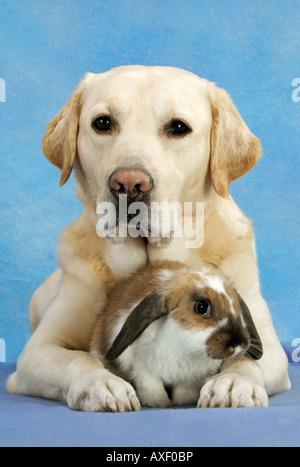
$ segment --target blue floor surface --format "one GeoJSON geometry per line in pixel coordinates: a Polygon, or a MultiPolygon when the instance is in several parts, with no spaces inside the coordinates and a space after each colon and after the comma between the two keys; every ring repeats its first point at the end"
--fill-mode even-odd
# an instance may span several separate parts
{"type": "Polygon", "coordinates": [[[62,403],[30,397],[12,395],[5,392],[5,379],[14,369],[14,365],[1,363],[0,368],[0,446],[11,447],[159,447],[243,446],[300,446],[300,364],[290,363],[290,374],[293,388],[289,391],[270,397],[270,408],[204,409],[191,408],[143,409],[139,412],[125,413],[85,413],[72,411],[62,403]]]}

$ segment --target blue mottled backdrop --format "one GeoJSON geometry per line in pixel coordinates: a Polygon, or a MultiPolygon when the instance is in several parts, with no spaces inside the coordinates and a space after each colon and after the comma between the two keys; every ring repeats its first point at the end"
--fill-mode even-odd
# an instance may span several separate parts
{"type": "Polygon", "coordinates": [[[1,243],[0,252],[0,361],[5,359],[5,343],[7,361],[15,361],[29,336],[28,304],[34,291],[56,266],[55,251],[58,236],[63,227],[77,218],[83,208],[75,198],[73,178],[62,188],[58,190],[59,172],[42,156],[41,141],[47,122],[65,103],[86,71],[102,72],[112,67],[127,64],[166,65],[184,68],[215,82],[229,91],[249,127],[262,141],[265,156],[256,168],[232,186],[231,192],[243,209],[253,220],[255,226],[263,292],[270,305],[277,331],[282,342],[290,344],[300,336],[299,289],[299,236],[300,76],[300,0],[252,0],[126,0],[101,1],[97,0],[0,0],[0,164],[1,169],[0,200],[1,243]]]}

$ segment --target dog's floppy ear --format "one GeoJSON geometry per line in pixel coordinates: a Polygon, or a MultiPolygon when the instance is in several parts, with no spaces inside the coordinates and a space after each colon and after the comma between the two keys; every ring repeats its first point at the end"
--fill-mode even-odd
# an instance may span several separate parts
{"type": "Polygon", "coordinates": [[[115,360],[123,351],[137,339],[152,322],[167,314],[169,312],[167,299],[158,294],[154,291],[143,299],[133,310],[125,322],[120,332],[113,343],[105,358],[109,361],[115,360]]]}
{"type": "Polygon", "coordinates": [[[245,322],[246,328],[249,334],[250,338],[250,345],[245,355],[255,360],[259,360],[263,354],[263,346],[259,335],[254,323],[249,309],[245,302],[239,294],[238,296],[243,318],[245,322]]]}
{"type": "Polygon", "coordinates": [[[242,118],[227,92],[219,88],[212,84],[209,93],[212,112],[211,151],[210,167],[212,180],[215,190],[221,197],[228,198],[230,183],[243,175],[256,165],[262,154],[262,149],[259,139],[253,135],[242,118]]]}
{"type": "Polygon", "coordinates": [[[46,158],[56,166],[62,170],[60,185],[61,187],[68,180],[71,174],[76,156],[77,146],[77,138],[79,127],[79,121],[81,106],[82,96],[92,76],[89,72],[81,82],[71,98],[62,109],[48,124],[43,140],[43,150],[46,158]]]}

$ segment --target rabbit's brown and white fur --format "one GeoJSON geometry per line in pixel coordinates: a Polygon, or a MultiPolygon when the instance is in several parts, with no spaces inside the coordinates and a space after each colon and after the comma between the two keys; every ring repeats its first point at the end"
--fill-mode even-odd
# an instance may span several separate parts
{"type": "Polygon", "coordinates": [[[110,294],[105,311],[100,313],[92,339],[91,352],[100,359],[111,371],[129,381],[135,386],[142,405],[165,407],[171,405],[193,404],[198,402],[202,385],[207,378],[217,374],[226,360],[247,356],[257,359],[262,355],[261,343],[248,308],[236,291],[220,274],[214,267],[206,266],[201,268],[187,267],[179,262],[156,262],[118,285],[110,294]]]}

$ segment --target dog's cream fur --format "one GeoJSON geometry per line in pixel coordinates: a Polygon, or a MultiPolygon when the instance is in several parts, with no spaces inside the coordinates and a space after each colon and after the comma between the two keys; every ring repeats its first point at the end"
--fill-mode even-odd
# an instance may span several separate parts
{"type": "MultiPolygon", "coordinates": [[[[189,264],[212,263],[227,275],[235,285],[251,311],[264,348],[264,355],[260,361],[243,360],[224,364],[221,373],[208,380],[201,391],[201,406],[223,406],[226,399],[229,405],[250,405],[256,385],[270,395],[290,388],[286,357],[274,330],[268,308],[261,294],[258,273],[253,231],[250,220],[242,213],[229,194],[229,184],[244,174],[256,164],[261,155],[261,146],[258,140],[249,130],[226,92],[188,72],[174,68],[133,66],[116,68],[100,75],[87,74],[72,97],[58,115],[50,121],[44,139],[45,156],[62,171],[61,184],[66,183],[74,166],[78,185],[78,194],[85,206],[85,211],[78,221],[63,232],[58,249],[59,268],[35,293],[30,306],[30,318],[33,334],[18,362],[17,370],[8,380],[8,391],[63,400],[72,408],[88,411],[110,410],[112,406],[120,410],[137,410],[139,405],[132,387],[103,367],[99,360],[87,352],[91,335],[99,308],[104,307],[108,291],[121,279],[136,271],[150,261],[159,259],[178,260],[189,264]],[[205,234],[203,246],[197,249],[186,249],[184,238],[175,238],[168,242],[158,238],[149,238],[148,244],[141,238],[128,238],[111,241],[99,237],[96,232],[96,206],[98,202],[111,200],[107,181],[110,174],[118,168],[142,168],[153,175],[155,188],[151,193],[151,201],[205,202],[205,234]],[[110,115],[114,124],[112,132],[98,134],[92,127],[92,121],[99,115],[110,115]],[[173,136],[167,130],[172,120],[182,120],[193,130],[184,136],[173,136]]],[[[265,405],[263,396],[260,404],[265,405]]]]}

